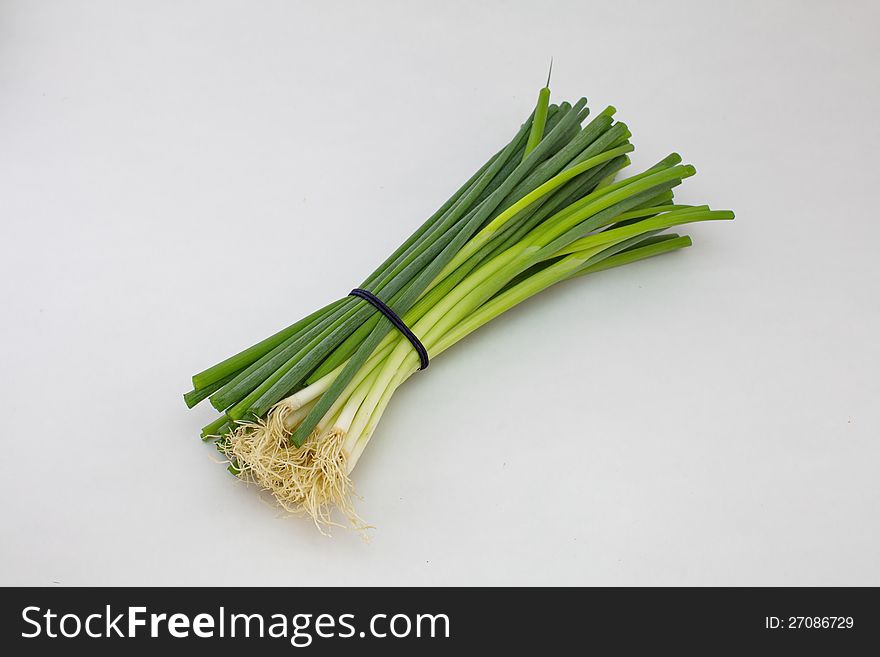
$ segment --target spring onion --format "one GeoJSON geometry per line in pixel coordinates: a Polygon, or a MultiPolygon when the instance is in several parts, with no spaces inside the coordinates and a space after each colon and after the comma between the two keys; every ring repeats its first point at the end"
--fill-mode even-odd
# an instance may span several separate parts
{"type": "MultiPolygon", "coordinates": [[[[586,99],[551,105],[549,84],[540,90],[535,109],[514,135],[358,287],[371,291],[399,316],[434,358],[492,319],[548,287],[564,281],[691,246],[691,238],[664,231],[687,223],[733,219],[733,212],[675,203],[673,189],[696,172],[674,153],[643,172],[619,180],[633,150],[628,126],[614,119],[616,109],[608,107],[583,126],[589,114],[586,99]]],[[[356,528],[366,527],[353,508],[352,471],[370,440],[394,392],[419,369],[419,358],[410,341],[367,301],[349,295],[335,301],[252,346],[193,376],[193,390],[183,396],[189,408],[206,399],[222,414],[202,430],[229,459],[231,472],[270,491],[285,510],[309,515],[322,530],[332,524],[335,508],[356,528]]]]}

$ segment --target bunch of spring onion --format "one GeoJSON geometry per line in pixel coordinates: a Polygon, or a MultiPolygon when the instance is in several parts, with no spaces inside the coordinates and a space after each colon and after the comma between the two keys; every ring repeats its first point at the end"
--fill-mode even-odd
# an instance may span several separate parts
{"type": "MultiPolygon", "coordinates": [[[[551,106],[547,87],[543,88],[534,111],[511,140],[455,192],[452,197],[360,284],[387,304],[417,336],[432,359],[487,322],[554,283],[690,246],[690,238],[663,231],[685,223],[733,218],[732,212],[673,203],[673,188],[696,172],[675,153],[643,172],[617,181],[618,173],[629,164],[630,132],[610,106],[589,121],[586,99],[551,106]]],[[[189,407],[207,398],[222,415],[202,430],[203,438],[216,438],[218,449],[229,458],[231,472],[270,491],[284,509],[311,516],[319,527],[333,524],[332,513],[335,507],[356,527],[365,527],[353,509],[351,474],[396,389],[420,368],[412,343],[366,300],[350,296],[335,301],[275,334],[193,377],[194,389],[183,397],[189,407]]]]}

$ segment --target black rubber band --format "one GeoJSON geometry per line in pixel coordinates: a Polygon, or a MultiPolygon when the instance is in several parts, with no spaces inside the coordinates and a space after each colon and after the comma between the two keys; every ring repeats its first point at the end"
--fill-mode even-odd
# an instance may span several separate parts
{"type": "Polygon", "coordinates": [[[358,297],[368,302],[381,312],[410,342],[420,358],[420,370],[426,369],[429,364],[429,359],[427,350],[415,334],[410,330],[399,316],[386,304],[371,292],[360,288],[355,288],[348,295],[358,297]]]}

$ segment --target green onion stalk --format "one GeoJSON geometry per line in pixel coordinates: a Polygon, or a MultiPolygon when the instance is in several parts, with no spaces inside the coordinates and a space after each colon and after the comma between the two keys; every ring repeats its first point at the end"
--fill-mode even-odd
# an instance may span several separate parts
{"type": "MultiPolygon", "coordinates": [[[[511,140],[459,188],[456,193],[361,284],[393,309],[423,344],[432,359],[491,320],[548,287],[564,281],[690,246],[691,238],[666,231],[686,223],[733,219],[733,212],[675,203],[673,189],[696,172],[674,153],[643,172],[618,181],[618,174],[630,164],[631,134],[610,106],[583,126],[589,112],[585,100],[550,105],[548,88],[543,88],[534,111],[511,140]]],[[[183,397],[189,407],[207,398],[222,415],[202,430],[203,437],[216,438],[218,449],[229,457],[231,472],[270,491],[285,510],[310,516],[322,531],[334,523],[335,508],[357,529],[367,528],[354,509],[351,473],[369,442],[394,392],[419,369],[420,360],[410,341],[367,301],[346,296],[193,377],[194,389],[183,397]]]]}

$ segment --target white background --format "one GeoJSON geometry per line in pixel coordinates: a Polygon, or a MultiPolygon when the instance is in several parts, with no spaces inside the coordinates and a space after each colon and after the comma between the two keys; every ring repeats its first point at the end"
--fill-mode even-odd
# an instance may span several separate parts
{"type": "Polygon", "coordinates": [[[0,584],[642,584],[880,584],[880,402],[880,268],[878,264],[878,3],[869,2],[381,2],[7,2],[0,3],[0,398],[4,409],[0,584]],[[197,432],[213,415],[207,407],[187,412],[180,398],[193,374],[350,290],[514,132],[531,109],[552,55],[554,100],[588,96],[594,113],[613,103],[634,132],[636,170],[676,150],[699,169],[677,198],[736,210],[736,222],[693,227],[694,248],[569,283],[541,295],[464,341],[399,391],[355,474],[362,515],[377,526],[369,546],[346,530],[327,540],[304,520],[286,518],[227,474],[197,432]]]}

